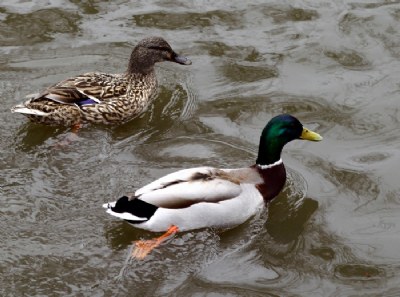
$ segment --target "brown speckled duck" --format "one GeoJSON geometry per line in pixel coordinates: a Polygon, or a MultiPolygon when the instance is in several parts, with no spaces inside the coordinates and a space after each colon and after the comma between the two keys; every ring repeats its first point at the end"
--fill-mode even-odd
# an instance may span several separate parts
{"type": "Polygon", "coordinates": [[[289,142],[296,139],[316,141],[323,140],[320,135],[303,127],[299,120],[289,114],[284,114],[275,117],[268,122],[261,134],[256,164],[249,167],[233,169],[223,169],[211,167],[201,167],[181,170],[164,176],[137,190],[134,195],[130,197],[124,196],[114,202],[103,204],[109,214],[127,221],[135,227],[155,232],[167,231],[161,237],[151,240],[137,242],[133,254],[135,258],[142,259],[154,248],[171,235],[177,232],[209,227],[218,228],[231,228],[243,223],[263,207],[264,203],[269,201],[279,194],[284,186],[286,179],[286,172],[281,157],[282,148],[289,142]]]}
{"type": "Polygon", "coordinates": [[[149,37],[140,41],[134,48],[131,55],[127,71],[121,74],[112,74],[96,72],[87,73],[61,81],[38,94],[33,95],[25,102],[14,106],[10,111],[24,114],[32,121],[45,124],[53,125],[76,126],[86,122],[93,123],[113,124],[126,122],[139,114],[147,108],[156,93],[157,87],[157,81],[154,66],[156,62],[170,61],[189,66],[192,62],[186,58],[175,53],[170,46],[162,37],[149,37]]]}

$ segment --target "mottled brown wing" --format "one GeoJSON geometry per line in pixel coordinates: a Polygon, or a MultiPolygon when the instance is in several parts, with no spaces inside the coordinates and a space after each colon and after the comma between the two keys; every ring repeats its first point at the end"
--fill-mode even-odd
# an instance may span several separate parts
{"type": "Polygon", "coordinates": [[[58,83],[47,89],[34,99],[45,98],[61,103],[68,104],[75,104],[90,98],[97,102],[107,101],[109,99],[117,98],[125,95],[127,87],[127,81],[121,75],[117,75],[101,73],[88,73],[65,80],[58,83]]]}
{"type": "Polygon", "coordinates": [[[101,101],[117,98],[126,95],[128,82],[123,76],[119,75],[108,74],[102,73],[92,73],[91,76],[87,76],[77,79],[75,85],[76,89],[91,98],[95,98],[101,101]]]}

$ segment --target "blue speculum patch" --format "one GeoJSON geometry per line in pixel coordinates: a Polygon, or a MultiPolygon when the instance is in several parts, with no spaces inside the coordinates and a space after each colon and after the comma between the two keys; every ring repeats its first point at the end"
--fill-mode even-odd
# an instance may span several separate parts
{"type": "Polygon", "coordinates": [[[94,100],[90,98],[88,98],[83,100],[75,103],[80,106],[86,105],[99,103],[94,100]]]}

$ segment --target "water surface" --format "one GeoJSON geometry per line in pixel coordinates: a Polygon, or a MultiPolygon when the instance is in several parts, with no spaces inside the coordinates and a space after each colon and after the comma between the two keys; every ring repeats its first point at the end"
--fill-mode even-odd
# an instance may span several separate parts
{"type": "Polygon", "coordinates": [[[0,276],[0,295],[7,296],[400,296],[400,237],[398,164],[400,160],[399,113],[400,4],[395,1],[226,1],[217,3],[209,1],[81,1],[5,1],[0,4],[0,90],[2,101],[0,108],[0,276]],[[293,113],[308,127],[321,133],[325,139],[319,143],[297,141],[286,146],[283,155],[289,174],[286,188],[263,212],[239,227],[223,233],[212,230],[201,230],[179,234],[141,262],[126,261],[132,240],[152,237],[151,233],[135,229],[106,215],[100,205],[174,170],[206,165],[230,168],[251,165],[255,160],[260,131],[270,118],[279,113],[293,113]],[[87,126],[81,130],[76,141],[60,150],[54,146],[69,134],[68,128],[48,127],[30,123],[22,116],[11,114],[9,109],[27,95],[67,77],[89,71],[124,72],[133,45],[148,35],[161,35],[178,51],[194,61],[189,68],[165,62],[157,66],[160,88],[158,98],[144,115],[128,123],[115,127],[87,126]]]}

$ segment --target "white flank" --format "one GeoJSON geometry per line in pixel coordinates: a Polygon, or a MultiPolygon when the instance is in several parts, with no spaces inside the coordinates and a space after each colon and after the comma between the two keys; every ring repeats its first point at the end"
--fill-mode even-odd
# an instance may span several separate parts
{"type": "Polygon", "coordinates": [[[255,185],[249,184],[241,184],[242,190],[240,195],[232,199],[225,200],[218,203],[213,203],[203,202],[194,204],[189,207],[176,209],[164,208],[159,208],[155,214],[147,221],[135,226],[135,227],[156,232],[166,231],[172,225],[178,226],[180,231],[184,231],[210,227],[228,229],[240,225],[264,207],[264,202],[263,198],[255,185]]]}
{"type": "Polygon", "coordinates": [[[181,205],[187,203],[213,202],[213,203],[235,198],[241,194],[242,190],[241,186],[226,180],[216,178],[216,179],[204,181],[205,180],[178,183],[164,188],[152,191],[141,195],[140,199],[148,203],[161,207],[171,207],[174,205],[181,205]]]}
{"type": "MultiPolygon", "coordinates": [[[[180,231],[184,231],[208,227],[221,228],[231,228],[244,222],[264,207],[264,201],[262,196],[255,184],[263,181],[258,172],[250,168],[218,170],[209,166],[181,170],[164,176],[137,190],[135,195],[145,202],[155,205],[159,208],[149,219],[135,216],[129,212],[117,213],[110,209],[115,206],[115,202],[103,204],[109,214],[124,220],[141,222],[134,227],[155,232],[166,231],[172,225],[178,226],[180,231]],[[235,180],[243,175],[243,180],[237,181],[235,180]],[[207,175],[213,177],[208,180],[207,175]]],[[[261,168],[269,168],[281,164],[283,160],[267,166],[257,165],[261,168]]]]}
{"type": "Polygon", "coordinates": [[[38,110],[28,108],[22,105],[17,105],[11,109],[11,112],[16,113],[28,114],[40,116],[46,116],[49,114],[38,110]]]}
{"type": "Polygon", "coordinates": [[[161,189],[165,187],[165,185],[179,181],[183,182],[191,180],[194,174],[200,173],[204,174],[208,174],[212,170],[216,170],[211,167],[199,167],[197,168],[193,168],[180,170],[166,175],[146,185],[139,189],[135,192],[135,196],[140,196],[147,193],[151,192],[155,190],[161,189]]]}

